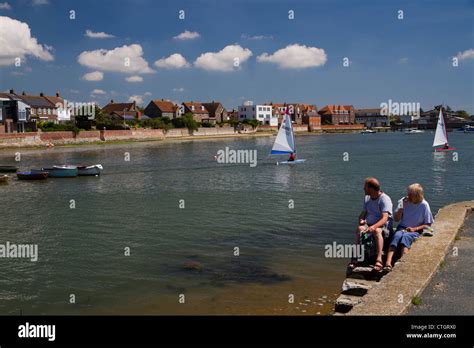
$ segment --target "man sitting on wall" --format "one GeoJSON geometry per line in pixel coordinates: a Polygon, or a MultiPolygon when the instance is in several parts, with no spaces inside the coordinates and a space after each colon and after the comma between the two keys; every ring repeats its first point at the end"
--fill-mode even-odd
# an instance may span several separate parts
{"type": "MultiPolygon", "coordinates": [[[[383,263],[382,256],[384,243],[384,239],[389,237],[393,222],[392,201],[388,195],[381,191],[380,183],[376,178],[370,177],[365,179],[364,186],[365,197],[363,210],[359,217],[359,225],[356,231],[356,244],[360,245],[361,234],[366,233],[370,233],[374,239],[376,244],[377,254],[374,270],[380,273],[383,269],[383,263]]],[[[350,268],[354,268],[357,264],[357,260],[353,258],[348,266],[350,268]]]]}

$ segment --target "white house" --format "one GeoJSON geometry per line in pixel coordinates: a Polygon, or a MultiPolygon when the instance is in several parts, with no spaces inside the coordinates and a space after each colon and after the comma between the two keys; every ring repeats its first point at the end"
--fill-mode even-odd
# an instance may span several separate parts
{"type": "Polygon", "coordinates": [[[252,120],[253,119],[259,121],[261,124],[273,126],[278,126],[278,117],[274,116],[272,110],[272,106],[270,105],[260,104],[254,105],[252,101],[245,101],[241,107],[240,105],[238,110],[239,116],[239,120],[242,121],[246,119],[252,120]]]}

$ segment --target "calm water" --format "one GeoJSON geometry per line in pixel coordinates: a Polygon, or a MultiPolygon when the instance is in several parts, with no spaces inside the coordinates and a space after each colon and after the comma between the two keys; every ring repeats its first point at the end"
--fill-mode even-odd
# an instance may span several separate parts
{"type": "MultiPolygon", "coordinates": [[[[247,138],[177,143],[141,143],[103,147],[59,148],[48,150],[22,150],[21,169],[65,163],[102,163],[105,169],[101,177],[83,177],[72,179],[51,179],[44,182],[22,182],[15,179],[0,188],[1,224],[0,243],[37,243],[39,248],[39,261],[0,259],[0,314],[276,314],[328,314],[344,278],[346,260],[324,258],[324,246],[333,242],[350,243],[363,198],[362,181],[369,175],[380,178],[384,190],[395,201],[404,195],[404,189],[410,183],[421,182],[434,212],[449,202],[474,199],[474,135],[450,133],[452,145],[458,148],[459,161],[453,161],[452,154],[433,154],[431,147],[433,133],[407,136],[401,133],[372,134],[297,136],[299,158],[307,158],[306,164],[295,166],[276,166],[268,155],[275,137],[247,138]],[[254,169],[247,165],[218,164],[212,159],[215,153],[226,146],[235,149],[258,149],[258,164],[254,169]],[[68,304],[70,294],[76,295],[76,305],[68,304]],[[295,304],[288,304],[288,294],[295,294],[295,304]],[[185,304],[178,303],[178,294],[185,294],[185,304]],[[240,257],[233,256],[234,247],[240,248],[240,257]],[[124,161],[124,152],[130,152],[130,162],[124,161]],[[76,209],[70,209],[70,199],[75,199],[76,209]],[[289,200],[294,200],[295,209],[288,209],[289,200]],[[125,247],[130,247],[131,256],[124,256],[125,247]],[[179,209],[179,200],[184,200],[185,208],[179,209]],[[350,161],[343,161],[344,152],[348,153],[350,161]]],[[[11,164],[14,151],[0,151],[0,163],[11,164]]]]}

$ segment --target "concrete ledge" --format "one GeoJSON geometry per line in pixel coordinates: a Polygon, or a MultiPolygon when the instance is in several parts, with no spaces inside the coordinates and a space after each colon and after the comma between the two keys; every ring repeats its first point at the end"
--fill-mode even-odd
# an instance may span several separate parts
{"type": "Polygon", "coordinates": [[[431,279],[450,248],[468,213],[474,209],[474,201],[466,201],[445,206],[437,213],[433,227],[436,234],[432,237],[422,237],[416,241],[409,253],[400,259],[391,272],[384,276],[376,286],[369,288],[365,296],[361,297],[359,303],[355,304],[352,309],[345,315],[404,315],[408,309],[414,296],[420,295],[431,279]]]}

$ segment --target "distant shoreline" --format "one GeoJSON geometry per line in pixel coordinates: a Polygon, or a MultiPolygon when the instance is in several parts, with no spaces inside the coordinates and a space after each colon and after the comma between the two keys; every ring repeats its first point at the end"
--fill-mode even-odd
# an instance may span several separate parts
{"type": "MultiPolygon", "coordinates": [[[[53,147],[47,147],[45,142],[37,143],[31,143],[27,142],[21,143],[0,143],[0,151],[5,151],[17,149],[40,150],[45,150],[58,148],[93,147],[106,147],[110,145],[141,143],[148,142],[163,143],[174,143],[198,141],[220,140],[224,139],[241,138],[270,137],[276,135],[276,131],[261,131],[257,132],[214,135],[209,135],[197,136],[193,135],[178,137],[146,138],[138,138],[117,139],[101,141],[73,142],[61,144],[56,143],[53,147]]],[[[327,133],[315,132],[295,132],[295,136],[312,136],[325,134],[327,133]]],[[[339,135],[343,133],[335,133],[339,135]]]]}

